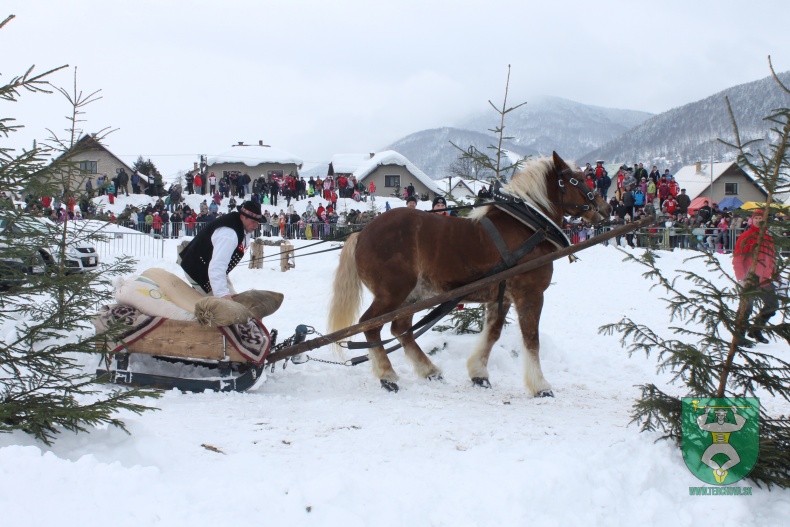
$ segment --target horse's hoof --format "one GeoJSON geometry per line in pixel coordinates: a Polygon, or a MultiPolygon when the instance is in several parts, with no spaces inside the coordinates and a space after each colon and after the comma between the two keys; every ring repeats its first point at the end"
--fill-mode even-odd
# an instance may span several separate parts
{"type": "Polygon", "coordinates": [[[545,398],[545,397],[549,397],[553,398],[554,396],[553,391],[551,390],[540,390],[536,395],[536,397],[545,398]]]}
{"type": "Polygon", "coordinates": [[[488,379],[489,378],[475,377],[471,379],[474,385],[483,388],[490,389],[491,385],[488,379]]]}
{"type": "Polygon", "coordinates": [[[432,381],[444,381],[444,379],[441,373],[437,373],[439,374],[435,374],[427,376],[427,380],[432,381]]]}
{"type": "Polygon", "coordinates": [[[382,388],[390,392],[392,392],[397,393],[399,390],[398,385],[394,382],[383,379],[380,380],[381,386],[382,388]]]}

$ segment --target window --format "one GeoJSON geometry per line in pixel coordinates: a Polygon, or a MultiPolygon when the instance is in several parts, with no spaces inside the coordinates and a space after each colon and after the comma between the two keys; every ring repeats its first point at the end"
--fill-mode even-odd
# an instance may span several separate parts
{"type": "Polygon", "coordinates": [[[725,183],[725,195],[737,195],[738,193],[738,183],[725,183]]]}
{"type": "Polygon", "coordinates": [[[385,175],[385,187],[400,187],[400,176],[398,175],[385,175]]]}
{"type": "Polygon", "coordinates": [[[97,165],[97,161],[79,161],[79,167],[80,171],[90,174],[98,174],[97,165]]]}

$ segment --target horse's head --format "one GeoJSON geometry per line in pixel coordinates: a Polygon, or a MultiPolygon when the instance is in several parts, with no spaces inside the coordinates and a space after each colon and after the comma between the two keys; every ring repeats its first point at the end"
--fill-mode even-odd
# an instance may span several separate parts
{"type": "Polygon", "coordinates": [[[593,189],[586,184],[584,173],[578,168],[571,168],[557,153],[553,151],[553,159],[559,191],[559,198],[557,203],[563,208],[563,215],[569,215],[575,217],[580,217],[590,223],[597,223],[607,220],[610,214],[610,208],[607,202],[593,189]]]}

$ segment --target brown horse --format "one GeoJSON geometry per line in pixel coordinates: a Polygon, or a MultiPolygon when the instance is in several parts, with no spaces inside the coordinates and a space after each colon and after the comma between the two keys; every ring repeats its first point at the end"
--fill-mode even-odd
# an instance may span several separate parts
{"type": "MultiPolygon", "coordinates": [[[[409,208],[392,209],[377,218],[360,233],[349,238],[342,251],[335,277],[329,315],[329,332],[355,324],[361,303],[362,283],[374,294],[373,302],[360,318],[360,322],[391,312],[402,306],[428,298],[475,281],[499,265],[503,257],[492,236],[483,224],[486,217],[493,224],[509,250],[513,251],[537,231],[509,213],[506,207],[497,207],[492,204],[475,209],[467,218],[450,217],[409,208]]],[[[469,375],[475,385],[489,387],[487,364],[492,345],[499,339],[509,306],[514,303],[526,350],[524,379],[527,390],[534,396],[552,396],[551,387],[542,374],[539,358],[539,321],[544,299],[543,295],[550,283],[554,267],[549,264],[507,280],[502,293],[496,284],[464,298],[464,302],[486,303],[486,318],[482,337],[466,363],[469,375]]],[[[590,222],[602,221],[609,211],[608,203],[586,186],[584,176],[578,168],[572,170],[555,152],[551,158],[542,158],[529,163],[513,177],[505,189],[509,194],[531,204],[556,225],[561,225],[563,216],[581,217],[590,222]]],[[[391,330],[401,344],[419,376],[429,379],[441,379],[441,372],[421,350],[411,331],[412,317],[403,317],[391,323],[391,330]]],[[[374,373],[386,390],[397,391],[398,378],[382,345],[374,345],[368,352],[374,373]]],[[[545,241],[517,261],[522,263],[554,251],[555,245],[545,241]]],[[[364,333],[369,344],[380,342],[381,326],[364,333]]]]}

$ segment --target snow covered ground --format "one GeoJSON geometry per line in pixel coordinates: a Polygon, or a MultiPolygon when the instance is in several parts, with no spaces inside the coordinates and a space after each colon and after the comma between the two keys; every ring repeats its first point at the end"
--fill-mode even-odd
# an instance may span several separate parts
{"type": "MultiPolygon", "coordinates": [[[[637,384],[653,381],[663,386],[667,376],[656,376],[654,358],[628,357],[615,338],[597,334],[598,327],[627,315],[658,328],[669,325],[659,291],[651,291],[638,266],[621,262],[624,256],[613,247],[594,247],[580,254],[581,262],[558,261],[541,322],[543,372],[554,388],[555,399],[528,398],[522,385],[521,344],[516,323],[506,327],[490,358],[491,390],[472,388],[464,363],[476,337],[429,332],[419,340],[424,349],[440,348],[432,358],[444,371],[444,383],[416,379],[400,351],[392,354],[401,390],[397,395],[383,391],[367,365],[347,367],[312,361],[269,372],[266,380],[247,394],[184,394],[173,391],[150,403],[160,411],[122,415],[132,435],[107,427],[84,434],[63,433],[51,448],[22,433],[0,435],[0,514],[2,525],[225,526],[293,525],[368,526],[617,526],[654,525],[677,527],[705,523],[715,525],[787,526],[790,515],[790,491],[758,489],[745,479],[736,485],[754,487],[752,496],[689,496],[689,487],[703,486],[685,466],[679,449],[627,424],[637,384]]],[[[324,332],[330,286],[338,252],[296,259],[296,268],[284,274],[273,260],[261,271],[240,266],[230,274],[238,289],[270,289],[286,293],[285,303],[265,323],[285,337],[301,322],[324,332]]],[[[137,268],[163,267],[176,273],[174,241],[168,241],[165,259],[141,258],[137,268]]],[[[681,251],[661,254],[665,270],[689,268],[681,251]]],[[[330,349],[311,351],[310,357],[334,360],[330,349]]],[[[762,400],[786,415],[790,408],[785,402],[762,400]]],[[[772,342],[765,349],[787,354],[787,343],[772,342]]],[[[122,209],[127,197],[114,206],[122,209]]]]}

